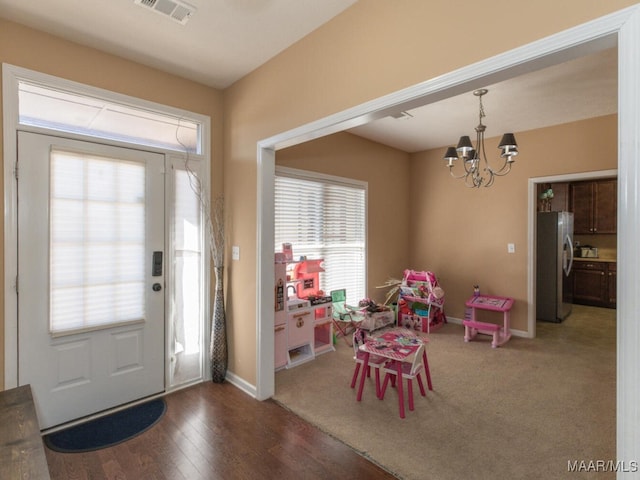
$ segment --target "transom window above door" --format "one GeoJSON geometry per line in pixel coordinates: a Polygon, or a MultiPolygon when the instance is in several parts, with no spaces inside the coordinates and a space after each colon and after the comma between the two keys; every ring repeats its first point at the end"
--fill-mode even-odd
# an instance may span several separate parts
{"type": "Polygon", "coordinates": [[[45,128],[64,132],[88,135],[94,137],[196,154],[203,154],[202,139],[202,126],[199,122],[183,117],[127,105],[83,94],[79,94],[25,81],[19,81],[19,124],[45,128]]]}

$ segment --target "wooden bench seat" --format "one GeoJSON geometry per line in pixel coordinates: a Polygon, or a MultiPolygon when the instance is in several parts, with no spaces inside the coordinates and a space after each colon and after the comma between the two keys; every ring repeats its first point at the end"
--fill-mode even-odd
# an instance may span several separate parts
{"type": "Polygon", "coordinates": [[[37,479],[49,480],[50,477],[43,444],[30,385],[26,385],[0,392],[0,479],[37,479]]]}

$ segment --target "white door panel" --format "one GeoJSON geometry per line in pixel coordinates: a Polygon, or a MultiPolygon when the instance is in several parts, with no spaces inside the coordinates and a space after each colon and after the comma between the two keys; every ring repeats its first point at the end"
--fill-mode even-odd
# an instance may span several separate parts
{"type": "MultiPolygon", "coordinates": [[[[164,390],[164,273],[152,276],[152,252],[164,252],[164,155],[53,137],[19,131],[18,144],[18,258],[19,278],[18,311],[19,385],[31,384],[42,429],[47,428],[144,397],[164,390]],[[140,248],[126,244],[131,227],[122,228],[99,203],[103,200],[87,201],[85,216],[98,235],[116,238],[116,246],[96,240],[84,249],[82,255],[74,255],[80,248],[71,240],[68,245],[57,240],[55,249],[64,253],[50,256],[50,239],[58,235],[56,228],[68,226],[52,214],[52,201],[49,190],[61,188],[51,180],[50,155],[53,147],[82,155],[89,153],[110,166],[123,162],[143,171],[143,230],[140,248]],[[69,311],[70,330],[50,332],[50,314],[61,305],[69,311]],[[137,277],[132,280],[108,279],[113,265],[123,265],[122,270],[137,262],[137,277]],[[53,261],[53,272],[63,271],[81,279],[88,287],[67,286],[49,269],[53,261]],[[139,306],[131,305],[131,290],[139,290],[139,306]],[[98,324],[82,324],[83,318],[98,317],[98,324]],[[112,325],[99,324],[106,316],[112,325]],[[141,312],[127,318],[129,311],[141,312]],[[116,321],[119,315],[124,315],[125,321],[116,321]],[[95,298],[96,291],[103,300],[95,298]],[[68,302],[76,302],[69,309],[68,302]],[[159,289],[151,288],[158,283],[159,289]]],[[[118,186],[134,180],[116,177],[103,181],[117,190],[118,186]]],[[[100,197],[93,184],[88,184],[89,196],[100,197]]],[[[79,236],[92,237],[85,230],[79,236]]],[[[64,325],[66,313],[61,316],[64,325]]],[[[123,278],[131,273],[124,271],[123,278]]]]}

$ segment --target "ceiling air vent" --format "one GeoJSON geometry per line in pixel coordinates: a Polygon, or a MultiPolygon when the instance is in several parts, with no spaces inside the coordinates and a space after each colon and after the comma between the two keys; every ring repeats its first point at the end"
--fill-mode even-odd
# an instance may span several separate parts
{"type": "Polygon", "coordinates": [[[134,3],[140,6],[144,7],[169,18],[183,25],[185,25],[196,9],[195,7],[179,0],[134,0],[134,3]]]}
{"type": "Polygon", "coordinates": [[[398,113],[392,114],[390,116],[396,119],[408,119],[413,118],[413,115],[406,111],[403,111],[398,113]]]}

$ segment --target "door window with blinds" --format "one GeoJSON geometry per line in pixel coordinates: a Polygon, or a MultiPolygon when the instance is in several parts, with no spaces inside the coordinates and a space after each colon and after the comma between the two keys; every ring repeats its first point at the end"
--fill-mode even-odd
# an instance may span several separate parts
{"type": "Polygon", "coordinates": [[[54,335],[143,320],[145,316],[144,306],[145,268],[144,260],[145,236],[145,165],[137,162],[54,149],[50,156],[50,299],[50,332],[54,335]]]}
{"type": "Polygon", "coordinates": [[[367,190],[365,182],[286,168],[278,167],[276,171],[275,186],[275,251],[280,251],[283,243],[291,243],[295,260],[303,255],[310,259],[324,259],[324,272],[320,274],[320,285],[327,294],[332,290],[346,288],[347,302],[354,304],[366,296],[366,208],[367,190]]]}

